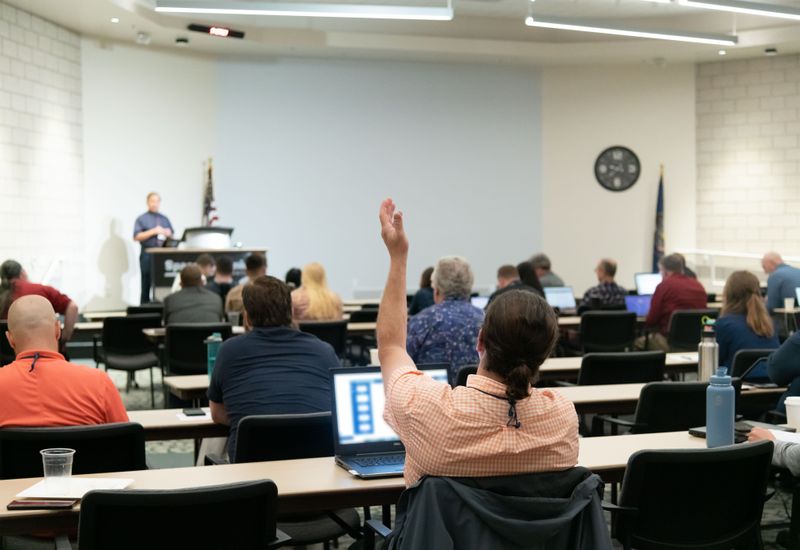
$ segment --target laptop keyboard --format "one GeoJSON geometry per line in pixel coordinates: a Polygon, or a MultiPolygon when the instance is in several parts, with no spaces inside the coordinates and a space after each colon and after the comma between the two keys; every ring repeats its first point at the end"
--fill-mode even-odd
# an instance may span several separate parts
{"type": "Polygon", "coordinates": [[[399,465],[404,464],[405,456],[404,454],[399,454],[395,455],[387,455],[369,456],[355,457],[351,459],[351,462],[359,466],[364,467],[399,465]]]}

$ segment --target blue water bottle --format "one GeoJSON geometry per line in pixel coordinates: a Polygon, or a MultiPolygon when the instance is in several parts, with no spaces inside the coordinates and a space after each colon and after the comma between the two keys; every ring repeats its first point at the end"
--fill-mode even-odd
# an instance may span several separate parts
{"type": "Polygon", "coordinates": [[[217,354],[223,340],[220,333],[216,332],[204,341],[207,347],[207,369],[209,378],[211,377],[215,364],[217,354]]]}
{"type": "Polygon", "coordinates": [[[706,439],[708,448],[730,445],[734,444],[735,395],[731,377],[727,375],[727,368],[721,366],[710,378],[707,394],[706,427],[707,435],[706,439]]]}

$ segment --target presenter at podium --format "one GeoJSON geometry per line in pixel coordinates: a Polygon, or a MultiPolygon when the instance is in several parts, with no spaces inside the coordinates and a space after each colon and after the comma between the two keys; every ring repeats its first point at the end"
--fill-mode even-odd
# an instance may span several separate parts
{"type": "Polygon", "coordinates": [[[135,222],[133,239],[141,244],[140,262],[141,280],[141,305],[150,302],[150,295],[152,283],[152,266],[150,254],[146,253],[145,249],[162,246],[165,240],[173,235],[173,229],[168,218],[159,212],[161,199],[159,194],[151,191],[147,196],[148,211],[138,217],[135,222]]]}

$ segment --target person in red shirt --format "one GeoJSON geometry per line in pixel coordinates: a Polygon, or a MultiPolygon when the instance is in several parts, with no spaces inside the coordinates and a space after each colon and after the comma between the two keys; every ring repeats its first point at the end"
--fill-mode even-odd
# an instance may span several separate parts
{"type": "Polygon", "coordinates": [[[663,277],[662,281],[656,288],[651,300],[651,305],[645,323],[647,327],[656,329],[646,340],[644,336],[638,339],[635,346],[638,349],[657,349],[669,352],[669,346],[667,342],[670,321],[673,311],[691,309],[705,309],[707,304],[707,294],[703,286],[695,279],[684,274],[684,263],[678,255],[674,254],[663,257],[659,263],[660,271],[663,277]]]}
{"type": "Polygon", "coordinates": [[[20,264],[14,260],[6,260],[0,267],[0,319],[7,319],[9,312],[9,308],[14,301],[24,296],[33,295],[41,296],[48,300],[55,311],[64,316],[64,326],[60,341],[62,345],[70,340],[78,314],[78,307],[76,303],[53,287],[30,282],[27,274],[20,264]]]}
{"type": "Polygon", "coordinates": [[[57,351],[61,328],[51,304],[42,296],[30,295],[16,299],[9,309],[7,337],[16,354],[16,360],[0,369],[0,393],[3,397],[0,409],[0,427],[15,426],[61,426],[128,422],[128,416],[117,389],[106,373],[100,370],[67,362],[57,351]]]}

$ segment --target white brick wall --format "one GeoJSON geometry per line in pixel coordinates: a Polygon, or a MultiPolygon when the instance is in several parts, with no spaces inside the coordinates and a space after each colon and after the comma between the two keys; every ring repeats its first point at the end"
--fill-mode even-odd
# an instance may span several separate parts
{"type": "Polygon", "coordinates": [[[774,249],[788,255],[800,254],[800,151],[800,126],[798,122],[800,105],[800,55],[730,61],[700,64],[697,68],[697,243],[699,248],[739,252],[761,253],[774,249]]]}
{"type": "Polygon", "coordinates": [[[40,280],[54,261],[56,265],[49,281],[71,295],[80,291],[83,266],[83,206],[80,39],[78,35],[9,5],[0,3],[0,217],[3,229],[0,233],[0,261],[13,257],[24,264],[33,280],[40,280]]]}

